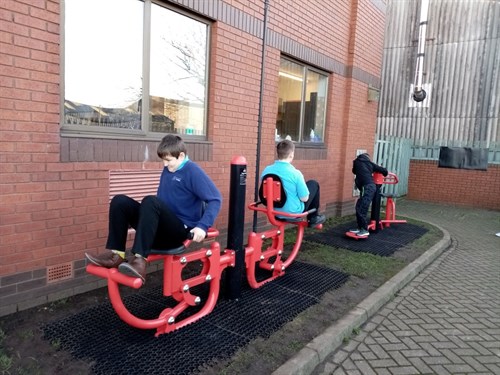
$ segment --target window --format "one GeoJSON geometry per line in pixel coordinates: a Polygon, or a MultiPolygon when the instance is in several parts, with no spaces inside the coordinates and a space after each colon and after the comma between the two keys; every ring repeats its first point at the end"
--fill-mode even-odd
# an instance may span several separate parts
{"type": "Polygon", "coordinates": [[[62,122],[63,132],[68,133],[129,136],[157,133],[173,133],[206,136],[207,51],[208,24],[147,0],[65,0],[64,17],[64,116],[62,122]]]}
{"type": "Polygon", "coordinates": [[[281,58],[280,62],[278,92],[278,109],[276,127],[276,140],[284,139],[288,137],[293,141],[306,144],[311,144],[324,141],[325,120],[326,112],[326,101],[328,78],[326,74],[317,71],[311,68],[285,58],[281,58]]]}

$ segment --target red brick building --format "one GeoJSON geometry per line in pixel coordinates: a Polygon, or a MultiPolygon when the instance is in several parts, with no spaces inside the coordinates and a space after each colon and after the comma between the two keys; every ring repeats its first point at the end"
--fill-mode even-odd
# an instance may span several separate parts
{"type": "MultiPolygon", "coordinates": [[[[377,102],[368,100],[368,86],[379,88],[385,16],[385,0],[321,1],[269,0],[166,0],[157,2],[133,0],[67,1],[49,0],[4,0],[0,5],[0,190],[0,316],[103,286],[85,272],[84,252],[102,252],[106,240],[109,197],[121,191],[139,196],[153,192],[162,165],[156,155],[156,146],[165,132],[180,133],[188,144],[189,156],[207,171],[224,195],[223,208],[216,224],[224,235],[227,225],[230,160],[237,154],[247,159],[247,204],[254,199],[256,175],[274,159],[275,139],[290,136],[297,146],[294,164],[309,178],[316,178],[321,184],[322,209],[329,217],[353,212],[351,161],[358,149],[374,150],[377,102]]],[[[246,223],[250,229],[253,215],[247,211],[246,223]]]]}

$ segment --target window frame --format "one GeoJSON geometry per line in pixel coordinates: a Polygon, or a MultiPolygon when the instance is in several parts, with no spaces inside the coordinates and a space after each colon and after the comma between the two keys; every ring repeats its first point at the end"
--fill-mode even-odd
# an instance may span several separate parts
{"type": "MultiPolygon", "coordinates": [[[[280,62],[278,72],[281,72],[281,61],[284,60],[301,66],[302,70],[302,81],[300,111],[299,134],[299,140],[292,140],[297,146],[304,147],[309,147],[320,148],[325,146],[325,137],[327,125],[328,92],[329,91],[330,77],[331,73],[320,69],[286,55],[282,54],[280,57],[280,62]],[[325,106],[323,115],[324,119],[324,127],[321,141],[313,141],[305,140],[303,131],[305,124],[307,82],[307,73],[311,71],[326,78],[325,97],[325,106]]],[[[278,88],[278,98],[279,96],[279,86],[278,88]]]]}
{"type": "MultiPolygon", "coordinates": [[[[210,59],[211,38],[213,22],[183,9],[164,2],[153,0],[136,0],[143,3],[143,18],[142,75],[143,79],[142,90],[142,108],[148,108],[148,111],[141,110],[141,129],[110,128],[106,127],[69,124],[65,122],[65,74],[66,68],[65,58],[66,36],[65,31],[61,32],[60,62],[61,70],[60,99],[60,114],[59,118],[60,130],[60,136],[65,137],[94,138],[101,139],[156,140],[161,139],[165,133],[150,131],[151,125],[149,113],[150,105],[150,74],[151,52],[151,21],[152,3],[156,5],[181,15],[202,23],[206,25],[205,75],[205,99],[203,108],[204,112],[204,135],[180,134],[185,140],[206,141],[209,135],[208,118],[210,82],[209,81],[211,64],[210,59]]],[[[63,0],[61,11],[62,25],[65,25],[66,18],[65,9],[65,1],[63,0]]]]}

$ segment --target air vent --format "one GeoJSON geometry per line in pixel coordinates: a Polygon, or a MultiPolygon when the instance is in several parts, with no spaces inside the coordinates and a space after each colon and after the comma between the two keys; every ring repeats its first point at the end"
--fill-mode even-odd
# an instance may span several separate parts
{"type": "Polygon", "coordinates": [[[116,194],[124,194],[140,202],[145,195],[156,195],[158,185],[161,172],[161,170],[111,170],[109,177],[109,199],[111,200],[116,194]]]}
{"type": "Polygon", "coordinates": [[[48,267],[47,270],[47,283],[60,281],[62,280],[71,279],[73,276],[73,265],[70,261],[70,263],[67,263],[48,267]]]}

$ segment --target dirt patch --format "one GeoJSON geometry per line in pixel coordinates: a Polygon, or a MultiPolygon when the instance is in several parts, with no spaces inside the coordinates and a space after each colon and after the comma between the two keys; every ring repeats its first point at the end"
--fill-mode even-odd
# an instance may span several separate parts
{"type": "MultiPolygon", "coordinates": [[[[76,375],[84,375],[91,374],[92,363],[73,358],[70,353],[60,350],[60,343],[56,341],[50,342],[43,339],[43,328],[47,323],[59,320],[75,314],[87,308],[109,301],[107,288],[102,288],[23,311],[0,318],[0,375],[65,375],[69,374],[76,375]],[[9,365],[7,357],[12,360],[9,365]]],[[[162,272],[156,272],[148,275],[148,287],[160,285],[162,280],[162,272]]],[[[131,290],[127,288],[123,288],[122,295],[126,296],[131,290]]]]}
{"type": "Polygon", "coordinates": [[[292,321],[285,325],[266,340],[259,338],[253,341],[244,348],[238,351],[230,360],[213,363],[204,368],[200,369],[199,375],[242,374],[270,374],[276,369],[299,351],[309,342],[342,317],[378,287],[369,280],[353,277],[348,282],[338,289],[326,293],[319,304],[313,306],[299,315],[292,321]]]}
{"type": "MultiPolygon", "coordinates": [[[[306,310],[267,339],[258,338],[232,356],[231,360],[209,363],[199,370],[199,374],[207,375],[224,374],[269,374],[293,356],[310,341],[343,316],[386,281],[386,275],[362,278],[351,276],[348,282],[338,289],[326,293],[319,303],[306,310]]],[[[27,374],[31,375],[44,374],[91,374],[93,363],[75,359],[68,353],[60,350],[58,342],[48,342],[43,339],[43,326],[49,322],[73,315],[91,306],[109,301],[106,288],[100,289],[35,308],[0,318],[0,374],[27,374]]],[[[433,232],[432,239],[398,250],[394,256],[408,264],[419,256],[442,237],[441,233],[433,232]]],[[[148,287],[160,285],[162,280],[162,271],[148,275],[148,287]]],[[[307,249],[306,242],[303,249],[307,249]]]]}
{"type": "MultiPolygon", "coordinates": [[[[327,292],[318,304],[313,306],[297,316],[294,320],[285,325],[278,331],[265,340],[261,338],[254,340],[244,348],[238,351],[231,359],[212,363],[200,369],[198,375],[247,374],[270,374],[302,349],[308,343],[321,334],[329,327],[344,316],[379,287],[387,280],[382,277],[372,277],[362,278],[351,276],[349,280],[340,288],[327,292]]],[[[397,258],[408,264],[420,256],[427,248],[408,246],[397,251],[397,258]]],[[[307,251],[308,244],[304,244],[304,250],[307,251]]]]}

